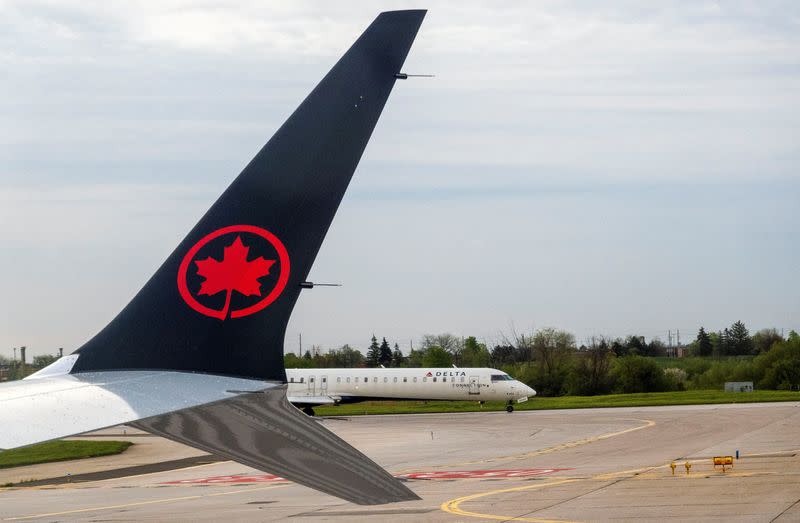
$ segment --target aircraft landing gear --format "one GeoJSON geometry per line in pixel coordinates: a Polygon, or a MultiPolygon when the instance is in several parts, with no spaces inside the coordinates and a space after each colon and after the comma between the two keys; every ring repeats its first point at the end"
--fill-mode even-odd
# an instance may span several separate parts
{"type": "Polygon", "coordinates": [[[513,401],[509,400],[506,407],[506,411],[509,413],[511,413],[514,411],[514,407],[512,402],[513,401]]]}
{"type": "Polygon", "coordinates": [[[305,407],[302,409],[305,414],[306,414],[313,417],[315,415],[314,411],[312,407],[305,407]]]}

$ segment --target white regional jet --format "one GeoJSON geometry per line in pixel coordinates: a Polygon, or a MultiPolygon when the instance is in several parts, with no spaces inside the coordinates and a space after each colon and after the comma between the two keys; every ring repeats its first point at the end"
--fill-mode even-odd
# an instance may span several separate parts
{"type": "Polygon", "coordinates": [[[507,401],[507,412],[514,412],[513,402],[520,403],[537,394],[535,390],[499,370],[490,368],[345,368],[287,369],[288,389],[288,399],[294,405],[303,407],[304,413],[314,415],[313,406],[330,405],[380,399],[407,400],[440,400],[507,401]]]}

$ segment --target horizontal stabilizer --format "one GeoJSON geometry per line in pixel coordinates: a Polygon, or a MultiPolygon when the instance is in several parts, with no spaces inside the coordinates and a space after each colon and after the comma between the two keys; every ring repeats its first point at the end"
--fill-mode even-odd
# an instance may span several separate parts
{"type": "Polygon", "coordinates": [[[41,372],[24,380],[0,383],[0,449],[10,449],[126,423],[189,407],[216,402],[236,396],[241,391],[259,391],[280,385],[270,382],[204,374],[157,371],[113,371],[91,373],[52,375],[41,372]]]}
{"type": "Polygon", "coordinates": [[[288,397],[288,401],[292,404],[297,405],[333,405],[339,402],[341,398],[338,396],[318,395],[314,396],[306,395],[295,395],[288,397]]]}
{"type": "Polygon", "coordinates": [[[212,404],[183,410],[142,420],[132,425],[149,432],[231,459],[235,461],[361,505],[370,505],[419,499],[411,490],[363,454],[288,403],[286,396],[286,388],[283,386],[259,393],[246,394],[212,404]]]}

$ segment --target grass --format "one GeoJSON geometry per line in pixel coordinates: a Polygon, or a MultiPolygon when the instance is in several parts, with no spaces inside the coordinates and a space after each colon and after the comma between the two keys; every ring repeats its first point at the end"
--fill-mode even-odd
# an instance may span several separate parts
{"type": "Polygon", "coordinates": [[[126,441],[97,441],[75,440],[56,440],[31,446],[0,452],[0,469],[29,465],[95,457],[120,454],[133,444],[126,441]]]}
{"type": "MultiPolygon", "coordinates": [[[[800,393],[789,391],[755,391],[751,393],[730,393],[714,390],[694,390],[678,392],[619,394],[593,396],[535,397],[522,404],[515,404],[515,410],[534,410],[623,407],[740,403],[792,401],[800,401],[800,393]]],[[[322,416],[380,414],[433,413],[491,411],[505,411],[505,402],[487,402],[481,407],[477,402],[461,401],[376,401],[336,406],[321,406],[314,409],[316,414],[322,416]]]]}

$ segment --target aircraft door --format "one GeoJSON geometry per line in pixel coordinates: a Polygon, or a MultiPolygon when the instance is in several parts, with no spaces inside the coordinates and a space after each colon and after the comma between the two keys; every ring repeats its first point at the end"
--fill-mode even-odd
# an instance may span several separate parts
{"type": "Polygon", "coordinates": [[[471,395],[480,395],[480,376],[469,376],[469,386],[468,393],[471,395]]]}
{"type": "Polygon", "coordinates": [[[316,377],[314,376],[310,376],[308,380],[308,394],[311,395],[315,395],[316,377]]]}

